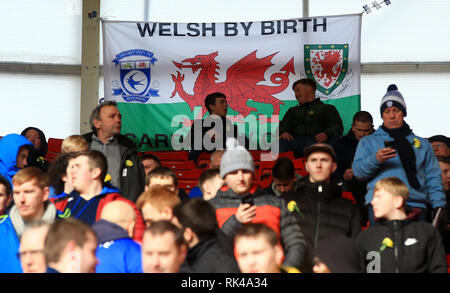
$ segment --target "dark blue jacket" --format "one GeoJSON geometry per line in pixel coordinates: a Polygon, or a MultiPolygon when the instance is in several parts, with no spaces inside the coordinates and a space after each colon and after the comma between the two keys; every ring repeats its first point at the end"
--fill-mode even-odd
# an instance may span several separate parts
{"type": "Polygon", "coordinates": [[[17,163],[17,157],[20,147],[24,146],[28,146],[32,149],[33,144],[23,136],[18,134],[9,134],[0,139],[0,174],[9,180],[12,186],[12,178],[19,170],[16,165],[17,163]]]}
{"type": "Polygon", "coordinates": [[[116,224],[105,220],[100,219],[92,226],[97,235],[99,244],[96,253],[97,258],[99,262],[96,268],[96,273],[142,273],[141,252],[141,246],[130,238],[128,234],[123,228],[116,224]]]}

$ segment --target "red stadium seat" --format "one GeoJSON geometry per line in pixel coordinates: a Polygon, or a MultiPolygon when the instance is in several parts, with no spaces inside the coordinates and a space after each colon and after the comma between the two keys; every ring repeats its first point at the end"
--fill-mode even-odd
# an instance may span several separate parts
{"type": "Polygon", "coordinates": [[[303,157],[299,158],[298,158],[294,160],[293,159],[294,166],[296,173],[297,173],[303,176],[306,176],[308,173],[305,166],[305,158],[303,157]]]}
{"type": "Polygon", "coordinates": [[[272,181],[272,169],[275,164],[276,161],[260,161],[260,166],[257,173],[257,179],[260,186],[264,188],[268,187],[272,181]]]}
{"type": "Polygon", "coordinates": [[[270,152],[257,150],[251,150],[249,151],[252,156],[254,160],[255,168],[257,170],[260,168],[261,162],[266,161],[275,161],[280,157],[286,157],[292,160],[296,159],[295,158],[294,155],[292,151],[276,154],[270,152]]]}
{"type": "MultiPolygon", "coordinates": [[[[274,154],[268,153],[266,154],[271,155],[274,160],[265,161],[261,161],[260,164],[259,168],[257,172],[259,183],[264,188],[270,185],[270,184],[273,180],[272,171],[272,169],[275,164],[277,159],[281,157],[285,157],[291,159],[291,160],[294,164],[294,168],[296,167],[294,163],[295,159],[294,155],[292,151],[288,151],[290,152],[279,153],[281,154],[274,154]]],[[[295,168],[295,172],[300,174],[300,175],[304,176],[307,174],[303,166],[303,169],[300,169],[301,172],[295,168]]],[[[264,157],[262,158],[266,158],[268,157],[264,157]]]]}
{"type": "Polygon", "coordinates": [[[48,151],[51,152],[56,153],[60,153],[61,151],[61,147],[63,140],[64,139],[53,138],[49,138],[48,141],[48,151]]]}
{"type": "Polygon", "coordinates": [[[209,168],[210,164],[210,161],[211,153],[202,152],[197,159],[197,168],[205,169],[209,168]]]}
{"type": "Polygon", "coordinates": [[[449,274],[450,272],[450,254],[447,254],[446,256],[448,271],[449,274]]]}
{"type": "Polygon", "coordinates": [[[64,139],[53,138],[49,138],[47,143],[48,145],[48,150],[44,158],[44,160],[48,162],[52,162],[58,155],[61,151],[61,147],[63,140],[64,139]]]}
{"type": "Polygon", "coordinates": [[[161,166],[169,167],[169,168],[177,170],[191,170],[195,169],[195,166],[194,161],[161,161],[161,166]]]}
{"type": "Polygon", "coordinates": [[[355,205],[356,204],[356,200],[355,200],[353,195],[352,192],[348,191],[343,191],[342,193],[342,197],[352,201],[355,205]]]}
{"type": "Polygon", "coordinates": [[[174,170],[174,171],[179,181],[180,180],[198,180],[198,179],[203,171],[204,170],[198,169],[189,169],[185,170],[181,169],[174,170]]]}
{"type": "Polygon", "coordinates": [[[186,193],[189,193],[192,188],[196,186],[198,182],[197,180],[189,179],[180,179],[182,180],[178,180],[178,187],[179,189],[183,189],[186,193]]]}
{"type": "Polygon", "coordinates": [[[280,157],[286,157],[292,160],[296,159],[295,158],[294,155],[292,151],[276,154],[269,151],[253,150],[249,151],[252,156],[254,160],[259,162],[262,161],[274,161],[278,159],[280,157]]]}
{"type": "Polygon", "coordinates": [[[148,151],[144,152],[141,152],[140,155],[145,154],[151,154],[156,156],[160,159],[161,163],[163,161],[188,161],[188,152],[186,151],[148,151]]]}

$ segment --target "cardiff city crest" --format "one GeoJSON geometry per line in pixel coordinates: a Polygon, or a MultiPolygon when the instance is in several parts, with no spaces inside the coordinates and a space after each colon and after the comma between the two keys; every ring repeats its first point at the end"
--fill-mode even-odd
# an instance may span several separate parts
{"type": "Polygon", "coordinates": [[[119,95],[127,102],[138,102],[145,103],[152,96],[159,96],[158,91],[150,87],[151,79],[151,64],[153,67],[157,60],[152,52],[140,49],[134,49],[119,53],[112,62],[120,68],[120,83],[117,79],[112,81],[113,96],[117,96],[119,95]]]}
{"type": "Polygon", "coordinates": [[[304,45],[304,60],[306,75],[310,78],[315,80],[317,84],[317,90],[326,95],[331,94],[335,89],[341,85],[348,71],[348,44],[334,44],[330,45],[304,45]]]}

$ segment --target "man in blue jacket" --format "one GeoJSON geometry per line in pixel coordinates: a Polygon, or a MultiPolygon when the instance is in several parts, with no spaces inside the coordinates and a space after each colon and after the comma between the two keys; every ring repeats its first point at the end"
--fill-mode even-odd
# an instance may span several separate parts
{"type": "Polygon", "coordinates": [[[0,174],[9,180],[10,184],[12,184],[12,177],[21,169],[27,166],[27,161],[29,153],[33,146],[33,144],[23,136],[15,133],[4,136],[0,141],[0,174]]]}
{"type": "Polygon", "coordinates": [[[53,222],[56,216],[56,209],[52,203],[48,201],[49,191],[49,181],[47,175],[41,170],[35,167],[30,167],[19,171],[12,179],[14,188],[13,191],[14,205],[11,209],[8,215],[0,216],[0,273],[22,273],[22,268],[17,254],[19,251],[20,239],[28,223],[38,220],[43,220],[49,222],[53,222]]]}
{"type": "Polygon", "coordinates": [[[136,242],[132,240],[136,218],[134,210],[129,204],[121,201],[112,201],[103,208],[101,215],[101,219],[94,224],[93,228],[97,235],[99,245],[96,252],[96,255],[99,262],[96,267],[96,273],[142,273],[141,256],[141,246],[136,242]]]}
{"type": "MultiPolygon", "coordinates": [[[[406,203],[406,211],[409,217],[427,221],[427,205],[431,206],[433,217],[439,207],[446,207],[446,200],[442,185],[440,168],[431,145],[428,140],[415,135],[404,120],[406,116],[406,105],[402,96],[395,85],[390,85],[387,92],[381,102],[380,111],[383,123],[372,135],[364,137],[359,142],[355,155],[353,165],[354,176],[360,180],[368,181],[367,187],[368,191],[365,197],[365,202],[368,206],[372,200],[375,183],[381,179],[392,176],[398,177],[407,185],[410,195],[406,203]]],[[[369,220],[373,223],[374,219],[371,207],[369,207],[369,220]]]]}

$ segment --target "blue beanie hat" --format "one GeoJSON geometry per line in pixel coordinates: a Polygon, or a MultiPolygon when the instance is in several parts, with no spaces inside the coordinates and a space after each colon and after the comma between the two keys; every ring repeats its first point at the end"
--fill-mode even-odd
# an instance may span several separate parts
{"type": "Polygon", "coordinates": [[[387,93],[383,96],[380,107],[380,115],[381,113],[381,116],[385,109],[392,106],[396,107],[402,111],[405,117],[406,117],[407,113],[406,108],[406,104],[401,93],[399,92],[397,86],[394,84],[390,84],[387,90],[387,93]]]}

